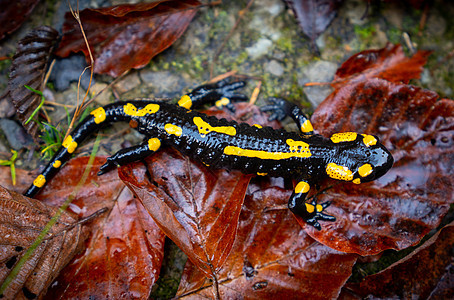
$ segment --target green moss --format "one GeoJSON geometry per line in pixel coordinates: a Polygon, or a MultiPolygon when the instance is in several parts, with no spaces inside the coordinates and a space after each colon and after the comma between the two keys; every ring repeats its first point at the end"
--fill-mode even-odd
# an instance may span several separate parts
{"type": "Polygon", "coordinates": [[[355,34],[359,40],[364,40],[362,41],[368,42],[372,40],[373,38],[373,36],[376,32],[376,30],[373,24],[367,24],[367,25],[360,26],[362,25],[354,25],[354,30],[355,34]]]}
{"type": "Polygon", "coordinates": [[[292,37],[284,34],[284,35],[279,38],[276,42],[277,49],[281,50],[287,53],[293,53],[294,49],[292,37]]]}
{"type": "Polygon", "coordinates": [[[390,42],[394,44],[396,44],[401,43],[402,39],[402,31],[396,28],[391,28],[387,30],[386,34],[389,41],[390,42]]]}

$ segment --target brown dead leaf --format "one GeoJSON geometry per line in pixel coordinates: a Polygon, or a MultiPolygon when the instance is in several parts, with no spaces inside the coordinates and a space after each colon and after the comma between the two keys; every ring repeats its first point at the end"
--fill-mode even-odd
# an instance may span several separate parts
{"type": "MultiPolygon", "coordinates": [[[[87,231],[79,224],[75,224],[77,220],[71,213],[63,212],[59,220],[49,231],[45,238],[37,247],[21,268],[19,272],[6,287],[2,294],[6,299],[19,298],[25,298],[30,299],[43,296],[49,286],[62,269],[82,247],[87,231]]],[[[0,186],[0,235],[2,239],[0,249],[0,281],[3,285],[6,279],[46,225],[56,213],[59,208],[51,207],[37,200],[27,198],[0,186]]]]}

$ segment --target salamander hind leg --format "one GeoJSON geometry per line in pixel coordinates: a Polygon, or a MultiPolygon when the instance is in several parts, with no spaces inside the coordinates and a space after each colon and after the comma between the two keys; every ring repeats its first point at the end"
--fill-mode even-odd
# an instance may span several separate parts
{"type": "Polygon", "coordinates": [[[306,135],[310,135],[314,134],[313,127],[309,119],[296,104],[290,102],[284,99],[271,97],[273,98],[267,99],[272,103],[261,108],[261,110],[267,112],[271,112],[269,119],[270,121],[275,120],[282,121],[285,117],[289,116],[294,120],[298,127],[301,132],[306,135]]]}
{"type": "Polygon", "coordinates": [[[128,148],[122,149],[107,159],[107,162],[103,165],[100,168],[98,175],[101,175],[119,166],[126,165],[124,164],[142,159],[152,154],[158,150],[161,145],[161,141],[157,138],[149,138],[139,145],[128,148]]]}
{"type": "Polygon", "coordinates": [[[315,199],[310,202],[305,202],[306,197],[309,191],[310,187],[309,183],[305,180],[301,180],[295,187],[292,195],[289,200],[288,205],[289,209],[295,214],[303,218],[304,221],[318,230],[321,230],[321,224],[317,221],[335,221],[336,219],[334,216],[328,215],[322,212],[330,205],[330,202],[326,202],[318,205],[315,199]]]}
{"type": "Polygon", "coordinates": [[[215,83],[203,85],[196,88],[189,93],[181,97],[177,104],[188,109],[199,108],[205,104],[215,104],[218,108],[226,107],[233,112],[234,110],[233,102],[247,101],[248,100],[247,96],[236,92],[235,91],[245,86],[247,82],[241,81],[230,82],[228,78],[215,83]]]}

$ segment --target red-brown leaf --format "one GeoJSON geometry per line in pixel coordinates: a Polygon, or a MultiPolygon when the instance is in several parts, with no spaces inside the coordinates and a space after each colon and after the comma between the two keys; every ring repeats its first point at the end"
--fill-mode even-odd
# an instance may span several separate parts
{"type": "MultiPolygon", "coordinates": [[[[240,221],[236,240],[231,253],[224,265],[217,275],[222,299],[237,299],[241,298],[254,299],[290,298],[313,299],[329,299],[336,298],[345,282],[351,274],[351,269],[356,260],[357,256],[353,254],[340,253],[316,242],[299,226],[288,209],[284,208],[271,209],[277,205],[285,205],[292,192],[282,188],[283,180],[261,178],[257,184],[250,184],[240,217],[240,221]]],[[[202,297],[213,297],[213,285],[188,261],[177,295],[190,299],[198,299],[202,297]]]]}
{"type": "MultiPolygon", "coordinates": [[[[432,229],[437,227],[453,201],[454,170],[450,167],[454,164],[453,146],[454,140],[454,101],[445,99],[437,101],[438,95],[433,92],[412,86],[392,83],[381,79],[372,79],[342,87],[337,90],[320,105],[312,117],[313,123],[322,135],[329,136],[336,132],[355,131],[378,135],[383,143],[393,154],[395,161],[394,167],[383,177],[373,182],[359,185],[344,183],[338,185],[318,197],[319,202],[333,201],[327,212],[337,217],[337,221],[333,223],[324,222],[322,231],[318,232],[308,227],[310,235],[324,244],[339,250],[367,255],[375,254],[389,248],[402,249],[416,243],[432,229]]],[[[322,189],[329,186],[325,184],[322,189]]]]}
{"type": "Polygon", "coordinates": [[[454,224],[451,223],[433,236],[420,247],[403,259],[395,263],[377,274],[366,277],[365,280],[358,284],[349,284],[345,287],[363,300],[366,297],[394,299],[410,299],[414,298],[427,299],[432,295],[436,299],[452,299],[453,286],[452,282],[445,287],[445,295],[443,291],[440,298],[432,294],[441,278],[448,268],[452,268],[454,240],[454,224]],[[449,289],[452,291],[449,295],[449,289]]]}
{"type": "Polygon", "coordinates": [[[424,66],[431,51],[418,51],[411,57],[406,57],[401,45],[394,45],[389,43],[384,48],[376,50],[365,50],[354,55],[344,62],[337,71],[332,85],[338,88],[346,84],[350,84],[370,78],[381,78],[396,83],[408,83],[410,79],[415,79],[419,78],[424,66]]]}
{"type": "MultiPolygon", "coordinates": [[[[131,5],[121,5],[112,7],[96,9],[85,9],[80,12],[80,16],[89,43],[92,48],[95,61],[94,72],[102,74],[107,74],[116,77],[130,69],[143,67],[156,55],[167,48],[183,34],[196,12],[196,8],[201,5],[198,0],[180,1],[173,1],[165,0],[151,3],[142,3],[131,5]]],[[[87,49],[78,25],[71,14],[67,13],[65,17],[65,23],[63,29],[63,38],[57,53],[64,58],[72,52],[83,51],[87,58],[89,57],[87,49]]]]}
{"type": "Polygon", "coordinates": [[[6,35],[16,30],[28,17],[33,10],[35,6],[39,3],[39,0],[15,1],[4,0],[0,0],[0,8],[1,6],[0,15],[0,24],[3,24],[0,28],[0,41],[6,35]]]}

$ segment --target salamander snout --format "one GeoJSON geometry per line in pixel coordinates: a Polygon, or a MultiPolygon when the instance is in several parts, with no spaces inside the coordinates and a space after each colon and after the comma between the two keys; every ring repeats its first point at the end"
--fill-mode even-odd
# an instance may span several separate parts
{"type": "Polygon", "coordinates": [[[367,162],[359,166],[357,170],[357,174],[358,181],[363,182],[368,182],[376,179],[384,175],[392,167],[394,160],[392,155],[386,147],[379,143],[376,144],[376,145],[366,150],[368,153],[367,158],[367,162]]]}

